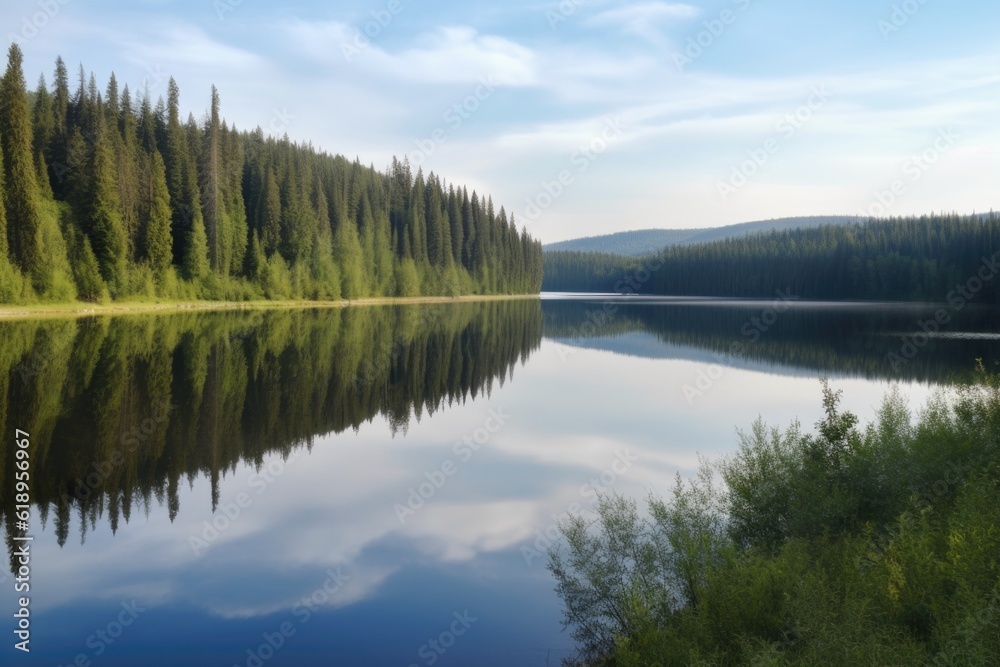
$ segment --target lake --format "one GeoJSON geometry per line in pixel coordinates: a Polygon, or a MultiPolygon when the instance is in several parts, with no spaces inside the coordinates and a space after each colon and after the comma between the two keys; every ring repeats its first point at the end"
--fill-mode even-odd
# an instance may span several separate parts
{"type": "Polygon", "coordinates": [[[676,475],[692,475],[701,456],[714,459],[735,450],[738,434],[759,416],[778,426],[799,419],[807,429],[822,416],[820,377],[844,391],[843,406],[867,421],[894,384],[916,409],[938,388],[975,366],[1000,361],[1000,311],[968,305],[844,304],[543,294],[543,298],[339,309],[230,311],[0,322],[0,462],[4,536],[12,564],[0,577],[0,611],[6,619],[3,664],[219,666],[308,665],[556,665],[573,650],[544,556],[561,515],[589,510],[600,492],[639,498],[668,491],[676,475]],[[16,552],[30,543],[30,657],[12,649],[16,552]],[[17,526],[14,429],[30,434],[30,526],[17,526]]]}

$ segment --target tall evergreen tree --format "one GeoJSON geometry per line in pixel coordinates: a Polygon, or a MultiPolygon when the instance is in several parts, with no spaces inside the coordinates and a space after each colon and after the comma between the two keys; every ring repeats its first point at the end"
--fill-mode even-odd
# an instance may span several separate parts
{"type": "Polygon", "coordinates": [[[204,144],[201,174],[203,182],[201,203],[208,242],[211,267],[217,271],[223,263],[220,235],[220,220],[223,216],[222,208],[221,177],[222,166],[221,161],[220,99],[216,88],[213,84],[211,92],[211,107],[210,116],[204,131],[204,144]]]}
{"type": "Polygon", "coordinates": [[[44,279],[42,272],[44,257],[42,229],[41,197],[36,178],[37,171],[32,148],[33,135],[22,69],[23,55],[18,43],[10,45],[8,56],[8,66],[0,84],[0,123],[6,185],[4,201],[8,226],[8,242],[14,262],[26,273],[32,275],[36,290],[42,288],[44,279]]]}
{"type": "Polygon", "coordinates": [[[144,245],[146,256],[155,273],[159,276],[163,275],[170,267],[172,259],[172,240],[170,235],[171,215],[169,192],[167,185],[165,164],[158,150],[153,155],[148,173],[149,198],[144,218],[144,245]]]}
{"type": "Polygon", "coordinates": [[[100,268],[102,277],[114,294],[122,289],[126,271],[127,249],[127,242],[115,178],[115,163],[111,143],[103,132],[98,138],[93,150],[89,170],[92,175],[92,185],[88,197],[88,213],[85,227],[100,268]]]}

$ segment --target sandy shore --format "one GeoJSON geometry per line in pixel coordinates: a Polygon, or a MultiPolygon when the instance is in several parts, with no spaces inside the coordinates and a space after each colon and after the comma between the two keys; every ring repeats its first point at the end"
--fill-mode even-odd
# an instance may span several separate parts
{"type": "Polygon", "coordinates": [[[537,294],[524,295],[474,295],[454,297],[433,296],[421,297],[385,297],[331,301],[269,301],[265,300],[244,302],[207,301],[154,303],[142,302],[124,302],[104,304],[92,304],[79,302],[60,304],[42,304],[27,306],[0,306],[0,319],[21,319],[41,317],[82,317],[98,315],[116,315],[197,311],[338,308],[357,306],[372,306],[447,303],[539,298],[537,294]]]}

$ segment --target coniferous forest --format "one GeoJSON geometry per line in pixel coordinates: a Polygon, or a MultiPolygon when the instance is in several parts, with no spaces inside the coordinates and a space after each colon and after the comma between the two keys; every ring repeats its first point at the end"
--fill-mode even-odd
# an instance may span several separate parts
{"type": "Polygon", "coordinates": [[[994,279],[1000,271],[1000,217],[992,213],[984,216],[935,215],[916,218],[875,219],[864,222],[771,232],[695,245],[667,247],[655,256],[635,257],[598,253],[563,251],[545,253],[545,291],[571,291],[634,294],[773,298],[779,289],[798,297],[825,300],[971,301],[993,304],[1000,302],[1000,285],[994,279]]]}
{"type": "Polygon", "coordinates": [[[542,246],[521,230],[503,207],[495,211],[492,199],[395,160],[385,172],[289,140],[265,136],[262,130],[239,131],[222,119],[219,93],[213,86],[208,113],[199,121],[191,114],[182,119],[178,85],[171,77],[166,101],[119,85],[113,74],[104,88],[81,67],[73,90],[64,60],[57,58],[51,87],[43,75],[33,93],[26,90],[20,46],[13,44],[0,86],[0,194],[0,303],[14,303],[163,299],[318,299],[331,300],[383,296],[537,293],[542,281],[542,246]]]}

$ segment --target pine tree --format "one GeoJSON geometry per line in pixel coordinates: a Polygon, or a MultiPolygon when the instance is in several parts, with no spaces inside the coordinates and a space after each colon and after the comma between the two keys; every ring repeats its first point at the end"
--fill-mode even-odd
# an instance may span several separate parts
{"type": "Polygon", "coordinates": [[[342,284],[342,296],[347,299],[354,299],[366,296],[366,278],[363,267],[361,246],[357,227],[353,221],[349,218],[339,225],[334,236],[334,256],[341,274],[342,284]]]}
{"type": "Polygon", "coordinates": [[[53,132],[47,151],[48,164],[50,171],[50,182],[57,199],[66,199],[65,177],[69,168],[67,154],[70,135],[69,129],[70,97],[67,68],[61,57],[56,62],[54,89],[52,100],[53,132]]]}
{"type": "Polygon", "coordinates": [[[10,45],[8,56],[8,66],[0,84],[0,122],[6,192],[4,200],[8,225],[8,241],[13,260],[26,273],[31,274],[38,289],[43,255],[41,228],[42,222],[40,195],[36,178],[36,165],[32,149],[32,131],[22,70],[23,56],[18,43],[10,45]]]}
{"type": "Polygon", "coordinates": [[[89,168],[92,178],[91,190],[88,194],[88,212],[86,224],[88,235],[100,268],[101,275],[111,290],[113,295],[119,293],[124,287],[127,245],[126,235],[122,220],[115,176],[115,164],[111,146],[103,133],[98,138],[93,150],[89,168]]]}
{"type": "Polygon", "coordinates": [[[268,169],[265,178],[262,189],[261,216],[259,226],[261,243],[265,253],[269,255],[278,251],[281,240],[281,222],[282,212],[280,192],[273,169],[268,169]]]}
{"type": "Polygon", "coordinates": [[[70,248],[70,255],[74,279],[77,287],[78,298],[90,302],[103,302],[109,299],[108,289],[101,275],[99,264],[88,238],[71,227],[67,231],[70,248]]]}
{"type": "Polygon", "coordinates": [[[211,268],[217,272],[224,263],[220,238],[223,234],[219,230],[222,213],[221,173],[222,168],[220,155],[221,147],[219,106],[220,102],[218,91],[213,84],[211,91],[211,107],[210,116],[204,132],[203,166],[201,170],[202,183],[202,209],[208,243],[211,268]]]}
{"type": "MultiPolygon", "coordinates": [[[[137,120],[132,110],[131,92],[126,84],[115,108],[109,107],[107,112],[108,132],[115,138],[115,146],[117,175],[116,180],[127,244],[127,256],[130,262],[135,261],[142,253],[138,246],[141,234],[140,210],[143,205],[139,196],[141,189],[139,184],[141,159],[141,152],[138,145],[137,128],[137,120]]],[[[109,84],[109,97],[119,97],[113,86],[109,84]]]]}
{"type": "Polygon", "coordinates": [[[5,202],[6,198],[5,175],[3,152],[2,128],[0,130],[0,262],[9,262],[8,224],[7,223],[5,202]]]}
{"type": "Polygon", "coordinates": [[[171,219],[170,199],[167,185],[165,165],[161,155],[158,151],[153,154],[148,175],[148,184],[150,196],[144,222],[144,245],[146,256],[156,275],[161,277],[169,268],[172,261],[172,241],[170,233],[171,219]]]}

